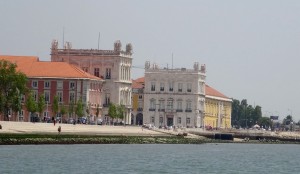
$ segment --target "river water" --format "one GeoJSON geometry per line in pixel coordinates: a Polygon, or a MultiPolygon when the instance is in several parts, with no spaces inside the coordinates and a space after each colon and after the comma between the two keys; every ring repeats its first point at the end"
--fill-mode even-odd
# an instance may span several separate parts
{"type": "Polygon", "coordinates": [[[0,174],[12,173],[19,174],[24,173],[28,174],[37,173],[73,174],[80,173],[118,173],[116,174],[128,173],[132,174],[137,173],[145,174],[160,173],[166,173],[177,174],[185,173],[189,174],[194,173],[217,174],[233,174],[237,173],[246,174],[258,173],[262,174],[266,173],[270,174],[275,173],[300,173],[300,145],[256,144],[212,144],[190,145],[170,145],[156,144],[142,145],[106,144],[104,145],[18,145],[0,146],[0,174]]]}

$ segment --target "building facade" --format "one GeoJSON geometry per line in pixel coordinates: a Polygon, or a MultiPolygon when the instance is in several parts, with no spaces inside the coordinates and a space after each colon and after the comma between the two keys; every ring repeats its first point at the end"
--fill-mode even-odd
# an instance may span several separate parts
{"type": "Polygon", "coordinates": [[[150,65],[150,62],[145,62],[145,77],[144,100],[144,111],[143,120],[144,124],[151,124],[157,127],[169,126],[190,127],[199,127],[203,126],[205,94],[205,89],[206,69],[205,65],[199,65],[199,63],[194,63],[194,67],[190,69],[183,68],[177,69],[160,68],[155,64],[150,65]]]}
{"type": "Polygon", "coordinates": [[[122,46],[120,41],[116,41],[114,44],[114,50],[81,49],[72,49],[71,43],[66,42],[63,49],[58,49],[58,42],[54,40],[52,43],[51,52],[51,62],[66,62],[72,65],[79,67],[86,72],[98,77],[105,79],[105,82],[103,88],[103,98],[102,96],[103,104],[101,107],[104,115],[105,116],[104,121],[109,122],[108,107],[110,102],[121,105],[125,106],[126,110],[124,120],[126,124],[131,124],[131,95],[132,91],[131,86],[132,85],[131,78],[132,54],[132,45],[127,43],[125,51],[121,50],[122,46]]]}
{"type": "Polygon", "coordinates": [[[207,85],[206,84],[205,107],[205,111],[204,124],[206,127],[217,128],[231,128],[231,117],[232,103],[232,99],[231,99],[227,97],[223,94],[215,89],[207,85]]]}
{"type": "Polygon", "coordinates": [[[133,126],[134,125],[142,125],[143,123],[144,97],[144,77],[142,77],[135,80],[132,80],[132,115],[131,117],[133,126]]]}
{"type": "MultiPolygon", "coordinates": [[[[78,100],[81,99],[84,106],[85,116],[90,115],[94,121],[95,119],[97,107],[102,104],[102,89],[104,80],[98,77],[96,77],[83,71],[77,67],[64,62],[41,62],[37,57],[17,56],[0,56],[0,58],[17,64],[17,70],[24,73],[27,76],[28,80],[27,86],[36,102],[38,101],[40,95],[44,95],[46,105],[42,115],[37,116],[41,119],[49,117],[57,117],[52,111],[52,106],[55,95],[58,97],[59,106],[64,105],[68,111],[70,107],[75,107],[78,100]]],[[[12,113],[10,120],[13,121],[33,121],[35,116],[37,115],[29,114],[25,106],[26,101],[28,96],[22,95],[21,97],[22,109],[20,113],[12,113]]],[[[75,118],[75,110],[68,116],[75,118]]],[[[99,119],[102,115],[98,115],[99,119]]]]}

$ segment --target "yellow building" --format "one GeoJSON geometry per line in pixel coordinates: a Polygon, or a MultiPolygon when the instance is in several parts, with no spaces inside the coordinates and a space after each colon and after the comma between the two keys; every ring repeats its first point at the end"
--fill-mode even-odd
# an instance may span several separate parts
{"type": "Polygon", "coordinates": [[[131,124],[138,125],[142,125],[143,123],[143,113],[144,97],[143,93],[144,89],[144,77],[142,77],[135,80],[132,80],[132,107],[131,124]]]}
{"type": "Polygon", "coordinates": [[[208,127],[217,128],[231,128],[231,117],[232,103],[232,99],[229,98],[215,89],[207,85],[206,84],[205,93],[206,91],[205,100],[205,115],[203,119],[204,121],[204,126],[208,127]]]}

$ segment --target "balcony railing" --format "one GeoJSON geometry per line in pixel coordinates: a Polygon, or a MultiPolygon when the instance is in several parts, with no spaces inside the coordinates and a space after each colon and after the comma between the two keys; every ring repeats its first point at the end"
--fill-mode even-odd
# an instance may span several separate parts
{"type": "Polygon", "coordinates": [[[183,110],[181,109],[176,109],[176,112],[183,112],[183,110]]]}
{"type": "Polygon", "coordinates": [[[192,112],[192,110],[190,109],[186,109],[185,112],[192,112]]]}
{"type": "Polygon", "coordinates": [[[166,109],[167,114],[168,113],[172,113],[176,112],[176,109],[166,109]]]}
{"type": "Polygon", "coordinates": [[[155,111],[157,109],[153,108],[149,108],[149,111],[155,111]]]}
{"type": "Polygon", "coordinates": [[[158,109],[159,112],[165,112],[165,109],[158,109]]]}
{"type": "Polygon", "coordinates": [[[143,111],[143,108],[137,108],[137,111],[143,111]]]}

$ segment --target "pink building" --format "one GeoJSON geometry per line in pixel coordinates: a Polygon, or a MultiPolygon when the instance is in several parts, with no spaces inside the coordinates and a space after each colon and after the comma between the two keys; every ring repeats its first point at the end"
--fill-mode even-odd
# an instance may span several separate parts
{"type": "MultiPolygon", "coordinates": [[[[46,107],[44,110],[43,115],[39,118],[48,117],[55,117],[52,112],[52,105],[54,97],[58,95],[59,104],[64,105],[68,111],[71,103],[76,102],[81,98],[86,109],[83,110],[90,112],[85,114],[85,116],[90,115],[95,120],[97,106],[101,106],[102,104],[101,98],[103,83],[103,79],[92,75],[75,66],[62,62],[47,62],[39,61],[38,57],[20,56],[0,56],[0,59],[7,60],[17,64],[17,70],[24,73],[28,78],[28,87],[32,92],[34,98],[37,102],[39,97],[42,93],[45,97],[46,107]]],[[[15,114],[17,113],[12,114],[10,120],[13,121],[28,121],[32,120],[24,105],[27,96],[22,96],[22,103],[23,105],[21,113],[15,114]]],[[[75,113],[70,113],[70,116],[75,117],[75,113]]],[[[101,107],[99,117],[102,115],[101,107]]]]}

